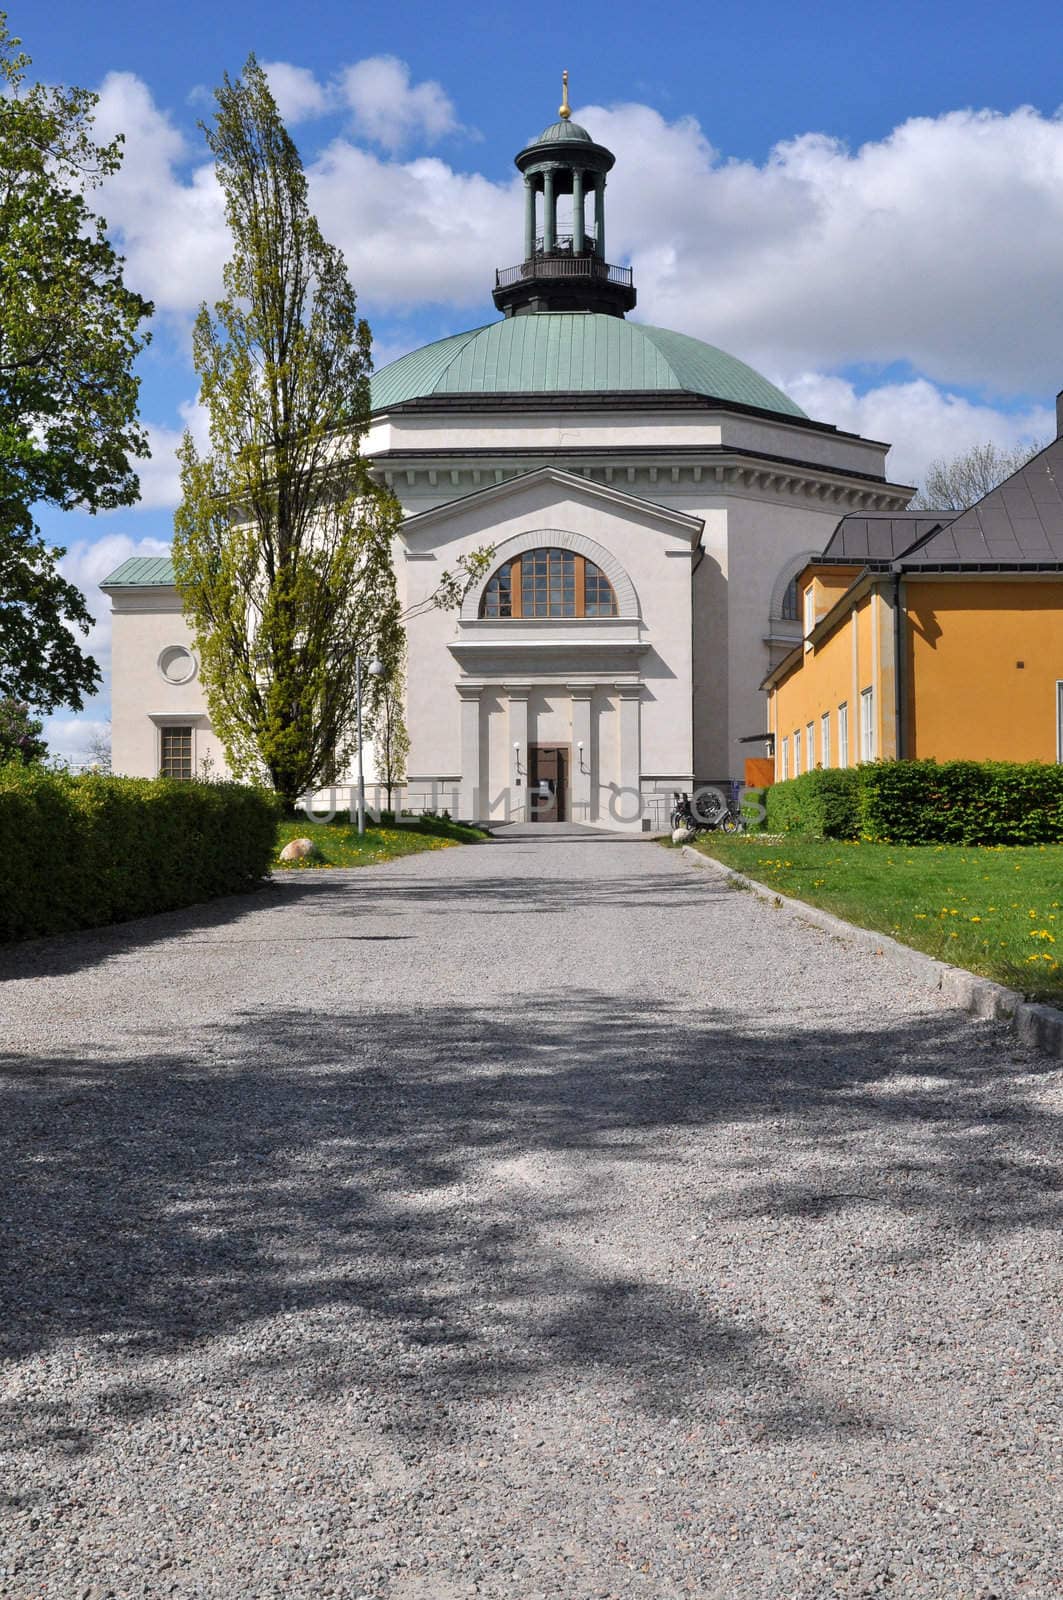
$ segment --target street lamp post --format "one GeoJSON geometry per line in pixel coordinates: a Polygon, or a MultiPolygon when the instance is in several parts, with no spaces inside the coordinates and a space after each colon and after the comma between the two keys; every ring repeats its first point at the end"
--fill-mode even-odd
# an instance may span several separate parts
{"type": "MultiPolygon", "coordinates": [[[[358,774],[357,779],[357,831],[360,837],[365,834],[365,783],[364,779],[362,682],[363,664],[362,656],[359,652],[356,656],[356,705],[358,774]]],[[[375,657],[365,668],[371,676],[378,677],[382,676],[385,670],[379,659],[375,657]]]]}

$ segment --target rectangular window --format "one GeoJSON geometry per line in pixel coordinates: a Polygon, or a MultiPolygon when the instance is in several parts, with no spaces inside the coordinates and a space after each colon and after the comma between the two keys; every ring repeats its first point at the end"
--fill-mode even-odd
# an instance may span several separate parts
{"type": "Polygon", "coordinates": [[[806,727],[805,740],[805,771],[813,771],[816,765],[815,758],[815,737],[814,722],[809,722],[806,727]]]}
{"type": "Polygon", "coordinates": [[[192,726],[163,726],[160,730],[160,776],[187,780],[192,778],[192,726]]]}
{"type": "Polygon", "coordinates": [[[572,617],[576,615],[575,554],[557,549],[542,549],[524,553],[521,560],[522,598],[522,613],[524,617],[572,617]]]}
{"type": "Polygon", "coordinates": [[[799,729],[794,731],[793,738],[794,777],[800,776],[801,771],[801,734],[799,729]]]}
{"type": "Polygon", "coordinates": [[[870,761],[875,759],[874,694],[873,688],[867,688],[861,692],[860,717],[861,761],[870,761]]]}
{"type": "Polygon", "coordinates": [[[830,738],[830,712],[824,712],[821,717],[821,763],[824,769],[830,768],[831,763],[830,738]]]}
{"type": "Polygon", "coordinates": [[[780,742],[780,766],[781,780],[784,781],[789,778],[789,738],[784,736],[780,742]]]}
{"type": "Polygon", "coordinates": [[[844,768],[849,766],[849,710],[847,702],[842,702],[838,708],[838,766],[844,768]]]}

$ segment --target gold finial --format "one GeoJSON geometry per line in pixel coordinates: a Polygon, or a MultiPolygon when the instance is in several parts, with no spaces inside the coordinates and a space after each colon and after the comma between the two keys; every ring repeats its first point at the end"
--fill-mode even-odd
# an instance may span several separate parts
{"type": "Polygon", "coordinates": [[[563,92],[562,103],[559,109],[559,116],[564,120],[568,120],[571,115],[569,104],[568,85],[569,76],[567,68],[562,73],[563,92]]]}

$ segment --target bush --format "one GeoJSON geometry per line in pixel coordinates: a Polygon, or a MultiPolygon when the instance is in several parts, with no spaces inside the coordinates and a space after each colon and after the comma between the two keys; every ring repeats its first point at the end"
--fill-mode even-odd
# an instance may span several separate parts
{"type": "Polygon", "coordinates": [[[1063,842],[1063,766],[1029,763],[918,760],[873,762],[857,769],[861,776],[861,832],[873,838],[904,844],[989,844],[1014,845],[1063,842]]]}
{"type": "Polygon", "coordinates": [[[1063,766],[1035,763],[912,760],[869,762],[856,768],[818,770],[770,787],[765,798],[768,832],[845,839],[863,837],[900,844],[1018,845],[1063,842],[1063,766]]]}
{"type": "Polygon", "coordinates": [[[234,784],[138,779],[62,772],[10,764],[0,771],[0,940],[11,940],[101,925],[179,907],[250,888],[268,872],[274,852],[280,804],[271,792],[234,784]]]}
{"type": "Polygon", "coordinates": [[[770,787],[765,798],[766,813],[765,828],[768,833],[797,834],[842,839],[858,838],[860,825],[860,768],[840,769],[818,769],[770,787]]]}

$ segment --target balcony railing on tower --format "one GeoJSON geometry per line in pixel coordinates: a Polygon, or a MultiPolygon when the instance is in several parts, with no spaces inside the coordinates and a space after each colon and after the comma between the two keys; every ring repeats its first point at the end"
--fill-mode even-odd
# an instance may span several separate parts
{"type": "Polygon", "coordinates": [[[630,290],[633,285],[633,269],[607,263],[591,253],[576,254],[555,250],[553,254],[537,253],[529,259],[511,267],[496,269],[496,289],[504,289],[519,283],[551,278],[575,279],[618,286],[630,290]]]}

